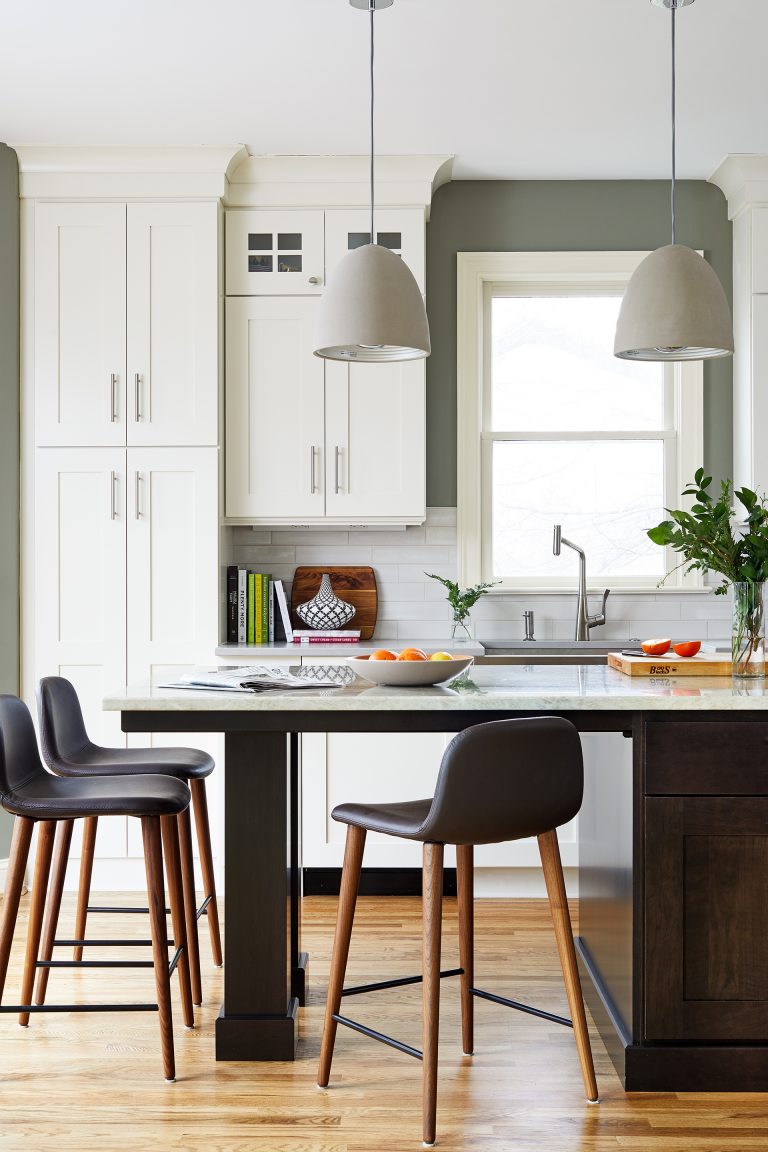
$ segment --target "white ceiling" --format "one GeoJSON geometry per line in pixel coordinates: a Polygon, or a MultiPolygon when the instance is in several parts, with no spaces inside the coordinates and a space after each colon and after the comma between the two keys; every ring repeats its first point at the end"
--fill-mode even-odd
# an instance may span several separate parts
{"type": "MultiPolygon", "coordinates": [[[[0,6],[0,138],[11,143],[165,145],[245,143],[253,154],[351,154],[367,152],[368,16],[341,0],[8,0],[0,6]]],[[[670,14],[644,0],[398,0],[376,15],[377,153],[455,154],[454,178],[652,178],[669,176],[670,14]]],[[[768,98],[765,54],[768,41],[768,0],[700,0],[678,13],[678,175],[706,179],[727,153],[768,153],[768,98]]]]}

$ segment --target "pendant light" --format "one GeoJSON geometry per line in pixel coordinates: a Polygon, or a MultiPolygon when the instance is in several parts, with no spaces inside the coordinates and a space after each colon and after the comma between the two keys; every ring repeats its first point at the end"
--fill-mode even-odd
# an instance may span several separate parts
{"type": "Polygon", "coordinates": [[[374,220],[374,14],[376,10],[390,7],[394,0],[349,0],[352,7],[368,11],[370,20],[370,242],[347,253],[335,268],[325,293],[320,302],[315,341],[315,355],[328,359],[361,362],[381,362],[411,360],[428,356],[431,350],[428,324],[424,302],[418,284],[404,260],[389,249],[375,243],[374,220]]]}
{"type": "Polygon", "coordinates": [[[692,248],[675,243],[675,9],[689,5],[695,0],[650,0],[654,5],[671,9],[672,81],[672,166],[671,201],[672,243],[656,250],[643,260],[630,279],[621,306],[617,323],[614,352],[617,357],[630,360],[657,361],[675,361],[708,359],[733,354],[734,344],[731,317],[725,293],[712,267],[692,248]]]}

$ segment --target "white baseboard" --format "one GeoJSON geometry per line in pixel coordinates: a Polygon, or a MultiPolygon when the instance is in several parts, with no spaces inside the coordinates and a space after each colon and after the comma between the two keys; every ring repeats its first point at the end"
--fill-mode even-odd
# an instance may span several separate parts
{"type": "MultiPolygon", "coordinates": [[[[9,864],[9,858],[0,859],[0,901],[4,896],[6,883],[9,864]]],[[[26,892],[27,890],[26,875],[25,877],[25,882],[21,892],[26,892]]]]}

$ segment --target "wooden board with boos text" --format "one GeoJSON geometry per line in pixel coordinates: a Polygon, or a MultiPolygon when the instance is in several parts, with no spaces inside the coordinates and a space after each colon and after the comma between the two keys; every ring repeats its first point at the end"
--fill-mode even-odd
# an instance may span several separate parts
{"type": "Polygon", "coordinates": [[[653,677],[732,676],[732,662],[728,656],[709,653],[684,658],[678,657],[671,650],[666,655],[654,657],[642,656],[630,656],[617,652],[608,653],[608,665],[628,675],[635,677],[653,677]]]}
{"type": "Polygon", "coordinates": [[[344,630],[360,630],[360,640],[369,640],[373,635],[377,617],[378,605],[377,585],[373,568],[366,566],[300,566],[295,569],[291,593],[291,618],[293,626],[300,629],[307,628],[296,613],[297,606],[313,598],[319,589],[322,575],[328,573],[331,577],[333,591],[341,599],[353,605],[356,609],[355,616],[349,621],[344,630]]]}

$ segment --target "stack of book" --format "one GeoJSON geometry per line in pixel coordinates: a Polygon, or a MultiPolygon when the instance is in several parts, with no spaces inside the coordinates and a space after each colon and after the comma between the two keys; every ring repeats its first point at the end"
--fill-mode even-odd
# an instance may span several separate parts
{"type": "Polygon", "coordinates": [[[293,640],[293,634],[285,592],[282,581],[273,579],[269,574],[255,572],[231,564],[227,569],[227,642],[253,645],[272,643],[276,640],[293,640]]]}
{"type": "Polygon", "coordinates": [[[293,642],[298,644],[303,643],[319,643],[326,644],[349,643],[358,643],[360,639],[360,630],[348,629],[343,630],[325,629],[293,629],[293,642]]]}

